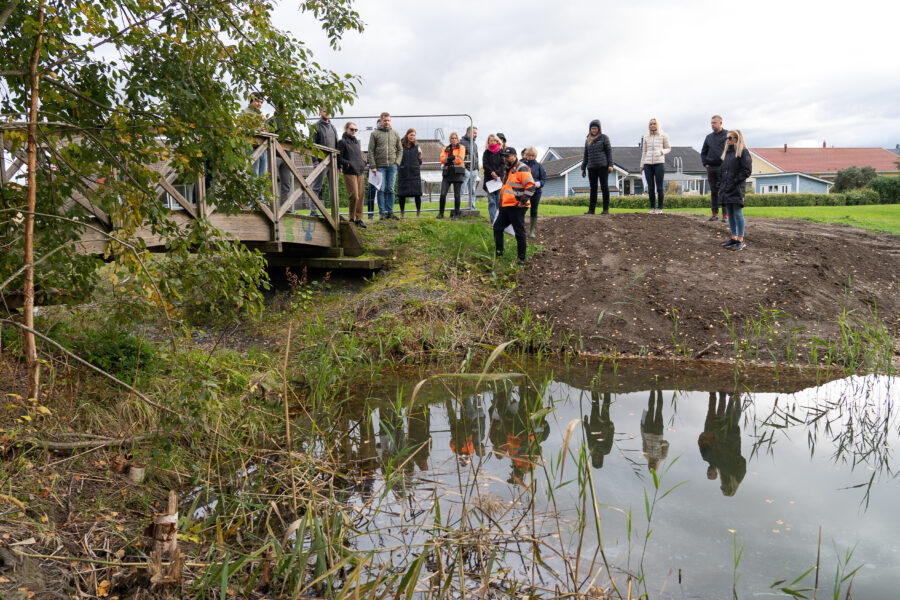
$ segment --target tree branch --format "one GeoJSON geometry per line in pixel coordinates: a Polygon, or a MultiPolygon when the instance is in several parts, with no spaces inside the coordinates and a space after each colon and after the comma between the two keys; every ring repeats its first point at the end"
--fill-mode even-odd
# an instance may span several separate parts
{"type": "MultiPolygon", "coordinates": [[[[7,5],[0,13],[0,30],[2,30],[5,24],[9,17],[13,13],[20,1],[21,0],[10,0],[7,5]]],[[[27,72],[23,72],[22,75],[27,74],[27,72]]]]}

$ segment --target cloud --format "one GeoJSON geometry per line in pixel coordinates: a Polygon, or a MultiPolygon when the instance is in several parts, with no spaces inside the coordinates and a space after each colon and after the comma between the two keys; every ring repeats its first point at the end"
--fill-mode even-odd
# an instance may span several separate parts
{"type": "Polygon", "coordinates": [[[650,117],[657,117],[676,145],[700,146],[713,113],[725,115],[726,126],[741,128],[753,146],[818,145],[892,147],[900,141],[900,111],[895,24],[900,16],[900,3],[866,0],[853,2],[795,0],[791,2],[764,0],[749,4],[690,0],[675,2],[652,0],[624,3],[578,1],[556,2],[508,1],[435,3],[416,0],[366,0],[354,4],[367,24],[363,34],[347,34],[338,53],[330,50],[316,23],[287,1],[278,7],[278,21],[311,47],[320,63],[339,72],[357,73],[361,78],[358,101],[344,113],[370,115],[387,109],[396,114],[464,113],[472,114],[484,137],[488,131],[503,131],[516,146],[580,145],[590,120],[599,117],[614,145],[636,145],[650,117]]]}

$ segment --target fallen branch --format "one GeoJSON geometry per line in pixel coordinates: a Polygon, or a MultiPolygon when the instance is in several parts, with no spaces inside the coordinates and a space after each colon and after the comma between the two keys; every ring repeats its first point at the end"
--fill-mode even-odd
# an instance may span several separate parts
{"type": "Polygon", "coordinates": [[[85,440],[70,442],[59,442],[44,440],[33,438],[25,438],[20,442],[28,443],[49,450],[69,450],[85,448],[99,449],[105,447],[116,447],[145,441],[159,435],[164,434],[161,430],[145,434],[132,436],[125,438],[108,438],[85,440]]]}

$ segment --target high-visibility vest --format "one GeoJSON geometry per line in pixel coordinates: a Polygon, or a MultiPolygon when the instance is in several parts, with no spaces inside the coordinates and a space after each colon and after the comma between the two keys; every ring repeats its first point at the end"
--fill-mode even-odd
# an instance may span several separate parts
{"type": "Polygon", "coordinates": [[[454,440],[451,438],[450,442],[450,446],[451,450],[454,454],[461,455],[474,455],[475,450],[473,441],[472,436],[467,436],[466,440],[465,440],[460,448],[457,448],[454,440]]]}
{"type": "Polygon", "coordinates": [[[463,166],[466,152],[466,148],[461,143],[458,147],[454,148],[451,146],[443,147],[440,157],[440,162],[442,167],[446,167],[446,159],[449,157],[448,148],[450,148],[454,157],[454,164],[456,165],[463,166]]]}
{"type": "Polygon", "coordinates": [[[534,182],[529,166],[523,163],[519,162],[512,169],[508,169],[503,180],[503,185],[501,189],[501,206],[505,207],[510,206],[517,206],[530,207],[530,199],[535,191],[534,182]]]}

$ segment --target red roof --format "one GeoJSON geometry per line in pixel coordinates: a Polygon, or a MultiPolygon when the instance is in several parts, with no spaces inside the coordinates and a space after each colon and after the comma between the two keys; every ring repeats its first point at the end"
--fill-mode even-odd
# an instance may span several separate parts
{"type": "Polygon", "coordinates": [[[822,173],[834,172],[852,166],[862,167],[871,166],[877,171],[899,171],[896,162],[899,157],[891,152],[882,148],[789,148],[750,148],[751,152],[785,172],[822,173]]]}

